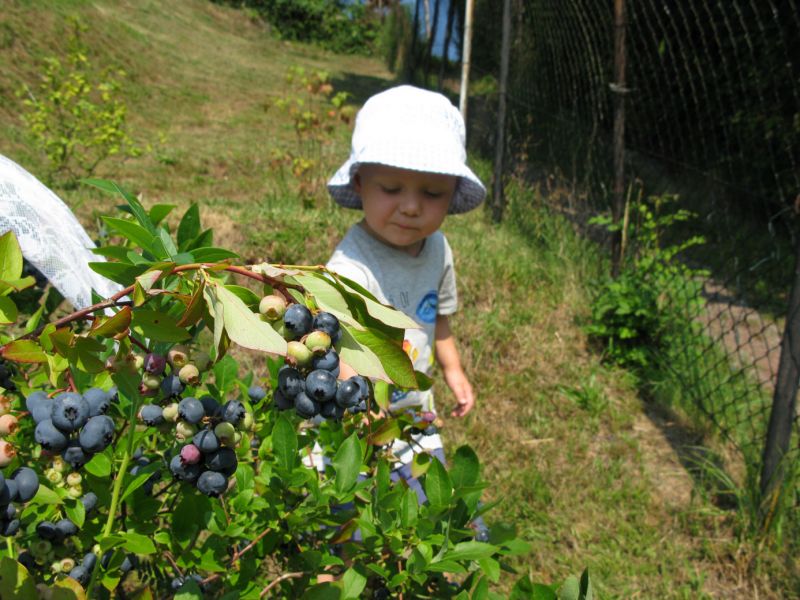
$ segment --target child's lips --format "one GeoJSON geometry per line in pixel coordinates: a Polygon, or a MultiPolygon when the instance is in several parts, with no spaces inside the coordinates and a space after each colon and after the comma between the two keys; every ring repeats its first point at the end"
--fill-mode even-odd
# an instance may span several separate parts
{"type": "Polygon", "coordinates": [[[406,230],[413,230],[417,229],[415,227],[402,224],[398,223],[395,223],[395,226],[401,229],[406,230]]]}

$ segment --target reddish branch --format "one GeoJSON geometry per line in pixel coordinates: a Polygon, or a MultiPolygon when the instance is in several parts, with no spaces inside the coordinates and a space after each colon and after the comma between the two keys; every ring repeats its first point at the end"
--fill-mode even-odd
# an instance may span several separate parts
{"type": "Polygon", "coordinates": [[[274,580],[263,589],[260,594],[258,598],[263,598],[273,587],[282,581],[288,579],[295,578],[299,578],[304,576],[305,572],[289,572],[281,575],[274,580]]]}
{"type": "MultiPolygon", "coordinates": [[[[237,562],[242,555],[249,551],[264,537],[273,529],[267,528],[252,541],[240,550],[236,548],[228,566],[231,566],[237,562]]],[[[205,585],[222,577],[220,573],[214,573],[202,581],[202,584],[205,585]]]]}
{"type": "MultiPolygon", "coordinates": [[[[130,305],[130,301],[124,301],[120,299],[133,293],[136,285],[131,285],[121,290],[109,298],[86,308],[74,312],[53,322],[54,327],[58,328],[78,320],[91,318],[92,314],[112,307],[130,305]]],[[[275,278],[254,272],[244,267],[230,265],[221,269],[226,271],[241,275],[271,286],[278,291],[289,301],[294,301],[287,289],[292,288],[304,292],[302,286],[284,283],[275,278]]],[[[177,274],[182,272],[218,266],[212,263],[182,265],[173,268],[169,275],[177,274]]],[[[29,339],[39,336],[47,323],[34,331],[17,339],[29,339]]]]}

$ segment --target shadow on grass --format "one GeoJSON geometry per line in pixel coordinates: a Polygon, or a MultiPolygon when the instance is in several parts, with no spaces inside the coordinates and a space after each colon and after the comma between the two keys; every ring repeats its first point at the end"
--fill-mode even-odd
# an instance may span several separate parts
{"type": "Polygon", "coordinates": [[[400,81],[395,81],[373,76],[365,75],[354,73],[345,73],[340,76],[332,78],[331,82],[336,90],[341,91],[345,91],[351,94],[350,101],[355,104],[362,105],[368,98],[377,93],[400,84],[400,81]]]}

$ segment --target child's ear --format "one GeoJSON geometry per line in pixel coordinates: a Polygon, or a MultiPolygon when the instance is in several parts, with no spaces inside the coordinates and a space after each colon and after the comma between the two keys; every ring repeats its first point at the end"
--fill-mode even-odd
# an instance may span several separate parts
{"type": "Polygon", "coordinates": [[[357,172],[353,177],[353,187],[356,193],[360,195],[361,193],[361,182],[360,173],[357,172]]]}

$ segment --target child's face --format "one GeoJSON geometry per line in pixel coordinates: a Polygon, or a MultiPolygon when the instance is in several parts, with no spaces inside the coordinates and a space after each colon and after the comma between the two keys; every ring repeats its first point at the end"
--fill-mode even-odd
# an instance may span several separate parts
{"type": "Polygon", "coordinates": [[[413,171],[375,164],[363,164],[354,178],[354,186],[362,201],[366,227],[375,236],[388,245],[407,252],[413,256],[419,255],[424,239],[439,229],[446,215],[457,184],[457,177],[434,173],[413,171]]]}

